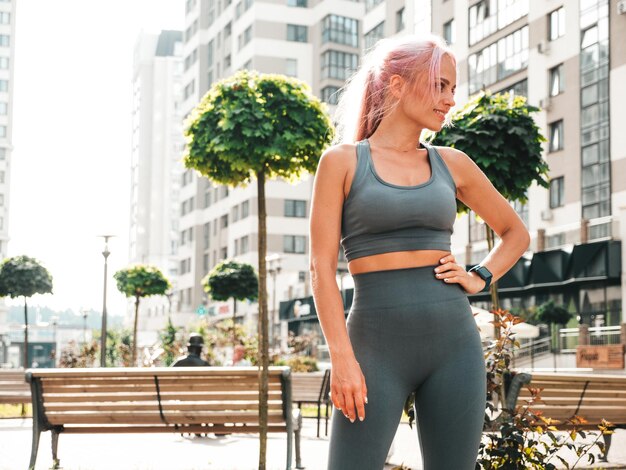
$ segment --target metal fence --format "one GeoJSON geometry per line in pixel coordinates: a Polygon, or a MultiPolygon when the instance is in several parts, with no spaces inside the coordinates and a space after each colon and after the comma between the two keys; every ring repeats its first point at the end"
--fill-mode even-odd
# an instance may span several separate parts
{"type": "MultiPolygon", "coordinates": [[[[621,326],[616,326],[589,327],[589,345],[605,345],[620,344],[621,340],[621,326]]],[[[579,342],[579,328],[564,328],[559,330],[559,350],[563,353],[575,353],[579,342]]]]}

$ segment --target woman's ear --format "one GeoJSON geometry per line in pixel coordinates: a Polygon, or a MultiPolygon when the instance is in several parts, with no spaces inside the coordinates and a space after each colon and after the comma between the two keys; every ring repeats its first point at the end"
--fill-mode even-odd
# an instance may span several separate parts
{"type": "Polygon", "coordinates": [[[400,99],[402,96],[406,82],[400,75],[395,74],[390,77],[389,82],[389,89],[392,96],[397,99],[400,99]]]}

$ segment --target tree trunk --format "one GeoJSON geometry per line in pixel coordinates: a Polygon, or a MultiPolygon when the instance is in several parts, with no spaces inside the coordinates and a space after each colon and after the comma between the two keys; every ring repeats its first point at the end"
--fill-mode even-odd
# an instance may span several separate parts
{"type": "Polygon", "coordinates": [[[137,364],[136,360],[137,358],[137,340],[138,318],[138,312],[140,299],[137,295],[135,305],[134,323],[133,332],[133,341],[131,359],[131,366],[136,368],[137,364]]]}
{"type": "Polygon", "coordinates": [[[259,417],[260,437],[259,470],[266,470],[267,431],[268,415],[268,380],[269,354],[268,331],[268,313],[266,283],[266,214],[264,185],[265,181],[265,175],[263,171],[258,171],[257,176],[258,206],[258,254],[259,276],[258,307],[259,312],[258,319],[259,349],[258,362],[260,366],[259,375],[259,417]]]}
{"type": "Polygon", "coordinates": [[[237,299],[233,297],[234,306],[233,307],[233,317],[232,321],[233,321],[232,331],[232,335],[233,347],[235,346],[236,342],[236,330],[235,326],[236,322],[237,299]]]}
{"type": "Polygon", "coordinates": [[[24,352],[23,356],[24,366],[24,370],[28,369],[28,326],[27,303],[27,299],[28,298],[24,297],[24,321],[25,325],[24,332],[24,352]]]}
{"type": "MultiPolygon", "coordinates": [[[[492,310],[499,310],[500,308],[499,298],[497,288],[497,282],[492,282],[489,289],[491,297],[492,305],[492,310]]],[[[495,235],[492,229],[485,223],[485,227],[486,231],[488,247],[490,253],[495,244],[495,235]]],[[[500,328],[494,323],[494,339],[498,339],[500,336],[500,328]]],[[[498,321],[499,317],[494,313],[494,321],[498,321]]]]}

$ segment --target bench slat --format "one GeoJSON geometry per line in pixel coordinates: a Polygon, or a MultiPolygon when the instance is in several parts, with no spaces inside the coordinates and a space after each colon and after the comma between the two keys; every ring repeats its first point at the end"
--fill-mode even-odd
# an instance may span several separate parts
{"type": "MultiPolygon", "coordinates": [[[[65,413],[47,412],[46,415],[50,423],[54,425],[89,424],[157,424],[162,423],[161,413],[157,412],[136,412],[130,413],[124,412],[103,414],[99,413],[65,413]]],[[[168,423],[186,424],[217,423],[258,423],[258,412],[241,412],[231,411],[226,413],[212,412],[195,413],[191,414],[180,412],[169,412],[164,414],[168,423]]],[[[282,413],[270,412],[268,416],[268,422],[276,423],[285,422],[282,413]]]]}
{"type": "MultiPolygon", "coordinates": [[[[64,429],[64,433],[78,434],[89,433],[107,434],[110,433],[154,433],[173,432],[173,426],[130,426],[100,426],[98,427],[77,425],[64,429]]],[[[191,425],[179,427],[175,432],[204,433],[251,433],[258,434],[260,430],[259,426],[252,425],[240,426],[227,426],[219,424],[211,426],[191,425]]],[[[269,423],[268,428],[268,433],[279,432],[284,433],[287,429],[285,425],[269,423]]]]}
{"type": "MultiPolygon", "coordinates": [[[[121,404],[115,402],[108,404],[92,403],[52,404],[46,404],[45,409],[50,412],[79,411],[132,411],[153,410],[158,409],[158,402],[154,401],[149,403],[127,403],[121,404]]],[[[165,410],[203,411],[234,410],[259,410],[258,401],[252,401],[247,403],[243,402],[234,402],[232,405],[226,402],[212,403],[162,403],[161,408],[165,410]]],[[[268,405],[268,409],[273,410],[282,410],[282,402],[278,401],[271,401],[268,405]]]]}
{"type": "MultiPolygon", "coordinates": [[[[43,394],[45,403],[87,402],[97,401],[136,401],[157,400],[156,392],[151,393],[139,393],[101,394],[67,394],[57,395],[43,394]]],[[[220,392],[212,393],[203,392],[189,393],[162,393],[161,398],[162,402],[169,400],[186,401],[197,401],[242,400],[258,399],[258,392],[255,391],[251,392],[238,392],[237,394],[220,392]]],[[[271,399],[281,398],[282,391],[271,391],[268,396],[271,399]]]]}
{"type": "MultiPolygon", "coordinates": [[[[145,391],[147,392],[156,390],[155,384],[143,385],[109,385],[101,386],[96,384],[88,386],[50,386],[44,382],[43,387],[43,393],[59,394],[70,393],[91,393],[100,392],[104,393],[127,392],[135,391],[138,392],[145,391]]],[[[258,383],[243,384],[235,383],[208,384],[200,383],[174,384],[168,384],[162,385],[159,381],[159,390],[163,393],[167,392],[190,391],[234,391],[243,391],[258,390],[258,383]]],[[[280,390],[281,386],[279,382],[268,385],[268,390],[280,390]]]]}
{"type": "MultiPolygon", "coordinates": [[[[47,377],[42,379],[42,383],[48,386],[65,386],[118,385],[154,385],[154,376],[138,377],[119,377],[115,378],[107,377],[88,376],[86,377],[58,378],[47,377]]],[[[213,377],[209,376],[197,377],[199,376],[184,376],[176,377],[162,376],[158,375],[159,385],[174,385],[182,383],[213,383],[217,384],[224,383],[224,377],[220,376],[213,377]]],[[[258,377],[246,376],[244,377],[233,377],[229,379],[229,383],[245,384],[258,384],[258,377]]],[[[274,375],[270,377],[268,383],[273,384],[281,384],[279,376],[274,375]]]]}
{"type": "MultiPolygon", "coordinates": [[[[43,378],[53,378],[99,377],[152,377],[157,374],[160,377],[166,377],[201,376],[205,375],[227,377],[244,377],[257,376],[259,372],[258,367],[187,367],[169,368],[165,367],[145,368],[130,367],[128,368],[93,368],[59,369],[29,369],[33,376],[43,378]],[[210,368],[210,373],[206,373],[210,368]]],[[[283,373],[281,368],[270,368],[268,372],[270,377],[280,377],[283,373]]]]}

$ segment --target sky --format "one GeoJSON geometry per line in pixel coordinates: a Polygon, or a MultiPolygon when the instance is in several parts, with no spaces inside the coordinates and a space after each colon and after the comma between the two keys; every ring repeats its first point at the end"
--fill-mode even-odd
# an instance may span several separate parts
{"type": "MultiPolygon", "coordinates": [[[[37,258],[50,272],[53,278],[53,294],[33,296],[28,305],[48,306],[57,310],[91,308],[101,311],[103,299],[103,240],[97,235],[110,234],[117,236],[110,241],[107,309],[109,314],[124,314],[126,301],[115,287],[112,273],[128,264],[129,198],[130,194],[131,95],[134,45],[140,32],[158,32],[163,29],[183,29],[185,0],[28,0],[18,2],[16,14],[13,113],[13,151],[11,165],[8,257],[24,254],[37,258]]],[[[7,300],[7,304],[22,304],[22,299],[7,300]]]]}

